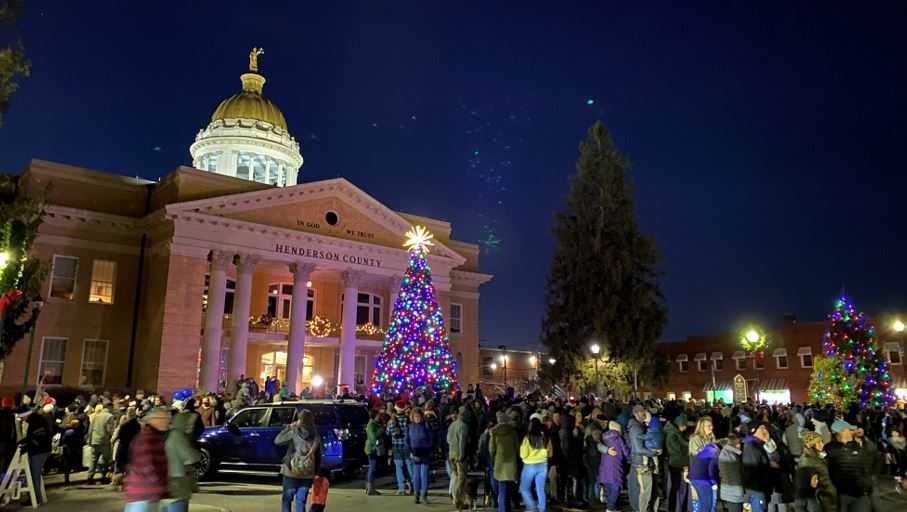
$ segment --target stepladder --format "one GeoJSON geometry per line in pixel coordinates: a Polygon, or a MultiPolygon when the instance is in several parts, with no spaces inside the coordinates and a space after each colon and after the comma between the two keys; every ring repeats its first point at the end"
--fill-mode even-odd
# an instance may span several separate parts
{"type": "MultiPolygon", "coordinates": [[[[16,451],[9,466],[6,471],[0,484],[0,506],[5,506],[12,502],[17,502],[21,500],[23,493],[27,493],[29,497],[32,508],[38,508],[38,496],[36,492],[36,485],[32,478],[28,455],[19,447],[16,451]]],[[[44,486],[43,478],[39,478],[40,482],[36,484],[40,485],[41,496],[46,497],[46,492],[44,486]]]]}

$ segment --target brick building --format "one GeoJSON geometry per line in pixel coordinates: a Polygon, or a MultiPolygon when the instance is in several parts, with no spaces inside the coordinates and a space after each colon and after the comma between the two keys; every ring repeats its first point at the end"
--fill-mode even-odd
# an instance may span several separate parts
{"type": "MultiPolygon", "coordinates": [[[[757,390],[761,399],[778,403],[806,401],[814,357],[821,354],[821,339],[827,327],[826,321],[798,322],[794,316],[786,315],[780,329],[773,332],[769,339],[777,340],[763,352],[763,358],[748,356],[739,345],[739,333],[709,336],[691,336],[680,342],[663,342],[658,345],[658,350],[669,355],[672,365],[667,384],[658,390],[643,390],[652,396],[673,399],[711,399],[713,384],[715,398],[729,402],[734,399],[735,389],[734,382],[738,375],[744,380],[750,397],[757,390]]],[[[907,332],[893,329],[893,317],[874,319],[881,346],[890,362],[891,384],[899,398],[907,399],[907,380],[903,363],[903,353],[907,332]]]]}

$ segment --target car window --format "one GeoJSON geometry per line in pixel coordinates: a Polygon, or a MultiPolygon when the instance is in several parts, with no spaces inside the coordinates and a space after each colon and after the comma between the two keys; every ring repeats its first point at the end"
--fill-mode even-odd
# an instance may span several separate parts
{"type": "Polygon", "coordinates": [[[308,409],[314,414],[314,421],[317,426],[334,426],[336,423],[336,417],[333,409],[331,406],[310,404],[300,407],[300,410],[308,409]]]}
{"type": "Polygon", "coordinates": [[[291,407],[277,407],[271,409],[271,414],[269,420],[269,426],[285,426],[293,421],[295,414],[295,409],[291,407]]]}
{"type": "Polygon", "coordinates": [[[340,413],[341,422],[345,427],[356,426],[361,426],[367,424],[369,419],[368,417],[368,413],[365,407],[348,405],[338,406],[339,415],[340,413]]]}
{"type": "Polygon", "coordinates": [[[236,414],[231,421],[232,424],[239,428],[250,427],[260,427],[268,409],[258,408],[256,409],[249,409],[243,410],[236,414]]]}

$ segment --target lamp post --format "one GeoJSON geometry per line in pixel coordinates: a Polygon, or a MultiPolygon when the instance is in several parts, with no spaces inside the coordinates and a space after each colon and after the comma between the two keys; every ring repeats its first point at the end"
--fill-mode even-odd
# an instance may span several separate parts
{"type": "Polygon", "coordinates": [[[596,391],[598,391],[599,381],[599,376],[598,363],[599,355],[601,348],[597,343],[592,343],[589,348],[590,352],[593,354],[595,375],[595,385],[596,391]]]}
{"type": "MultiPolygon", "coordinates": [[[[758,390],[758,370],[756,362],[757,353],[763,351],[766,345],[766,335],[762,332],[754,327],[750,327],[743,332],[740,342],[747,354],[751,355],[753,362],[753,372],[754,390],[758,390]]],[[[753,395],[758,403],[758,397],[754,391],[753,395]]]]}

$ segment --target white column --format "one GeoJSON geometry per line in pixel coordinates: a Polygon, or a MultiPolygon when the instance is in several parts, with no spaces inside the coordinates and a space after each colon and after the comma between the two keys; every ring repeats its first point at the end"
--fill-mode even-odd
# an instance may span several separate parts
{"type": "Polygon", "coordinates": [[[241,255],[237,270],[237,278],[232,316],[232,326],[230,356],[230,361],[228,373],[228,388],[232,387],[245,373],[247,360],[247,351],[249,332],[249,321],[252,287],[252,277],[255,267],[261,259],[257,256],[241,255]]]}
{"type": "Polygon", "coordinates": [[[355,363],[356,341],[356,318],[359,286],[364,275],[362,271],[347,270],[343,274],[343,283],[344,293],[341,338],[338,378],[338,391],[342,385],[347,385],[351,391],[355,390],[355,363]]]}
{"type": "Polygon", "coordinates": [[[206,313],[200,382],[200,386],[204,391],[215,392],[219,391],[219,376],[221,352],[223,333],[223,320],[226,286],[226,270],[228,265],[232,263],[233,253],[218,251],[212,251],[210,264],[207,305],[206,313]]]}
{"type": "Polygon", "coordinates": [[[287,357],[286,383],[289,391],[298,395],[301,390],[301,372],[307,326],[306,321],[306,310],[308,294],[307,282],[311,274],[315,269],[315,264],[309,263],[291,263],[289,268],[294,277],[293,282],[293,288],[287,357]]]}

